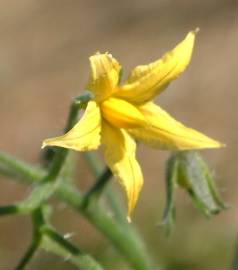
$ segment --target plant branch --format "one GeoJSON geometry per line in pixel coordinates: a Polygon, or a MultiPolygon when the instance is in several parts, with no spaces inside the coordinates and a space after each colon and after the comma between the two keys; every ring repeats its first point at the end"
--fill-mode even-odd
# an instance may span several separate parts
{"type": "MultiPolygon", "coordinates": [[[[137,270],[151,270],[151,263],[142,243],[138,236],[130,228],[117,223],[116,220],[109,215],[98,205],[94,205],[91,208],[89,203],[85,209],[85,201],[88,201],[95,196],[100,193],[110,178],[112,173],[107,168],[101,176],[101,174],[94,186],[90,189],[85,198],[73,186],[63,182],[61,177],[59,177],[62,168],[68,153],[67,149],[62,148],[57,150],[49,171],[46,175],[44,171],[35,170],[25,163],[18,161],[7,156],[7,160],[3,160],[6,155],[2,156],[4,167],[2,171],[5,174],[12,173],[9,175],[22,179],[25,175],[28,183],[36,181],[41,183],[33,192],[29,199],[19,204],[24,211],[35,212],[54,192],[62,200],[69,205],[82,214],[104,234],[124,256],[133,267],[137,270]]],[[[38,223],[37,219],[33,216],[34,231],[32,244],[31,244],[19,266],[23,268],[36,251],[38,246],[41,241],[41,236],[44,232],[53,242],[64,244],[64,248],[69,251],[70,248],[77,252],[77,258],[80,254],[77,248],[64,241],[67,241],[54,231],[46,229],[42,218],[42,223],[38,223]],[[39,233],[39,227],[41,231],[39,233]]],[[[89,94],[77,99],[72,105],[71,109],[66,127],[66,132],[73,126],[77,119],[78,112],[91,97],[89,94]]],[[[8,212],[15,211],[15,207],[9,206],[2,210],[8,212]]],[[[99,168],[95,166],[96,162],[94,162],[94,173],[99,175],[99,168]]],[[[0,172],[1,170],[1,152],[0,154],[0,172]]]]}
{"type": "Polygon", "coordinates": [[[107,167],[106,167],[103,173],[98,178],[95,183],[84,196],[82,207],[87,208],[90,203],[91,202],[97,200],[101,194],[104,188],[112,176],[111,170],[107,167]]]}
{"type": "Polygon", "coordinates": [[[65,202],[77,211],[84,215],[93,225],[107,237],[118,250],[126,259],[132,267],[136,270],[146,270],[157,269],[152,264],[146,251],[143,243],[136,233],[116,221],[110,214],[105,212],[102,207],[98,204],[94,204],[93,207],[83,208],[83,197],[79,191],[76,191],[71,185],[65,184],[60,186],[60,187],[56,192],[60,199],[65,202]]]}
{"type": "MultiPolygon", "coordinates": [[[[114,217],[122,224],[128,224],[127,220],[125,218],[125,210],[122,206],[120,202],[118,192],[111,186],[105,191],[106,197],[110,206],[113,211],[114,217]]],[[[96,153],[90,152],[86,152],[82,154],[90,166],[90,168],[95,176],[95,177],[100,178],[103,173],[105,170],[105,166],[102,162],[101,160],[96,153]]],[[[104,187],[106,186],[105,184],[104,187]]]]}
{"type": "Polygon", "coordinates": [[[80,268],[89,270],[103,270],[103,268],[89,255],[83,253],[79,248],[72,244],[68,241],[55,230],[49,226],[45,224],[41,229],[42,234],[44,235],[41,247],[47,251],[49,251],[56,254],[57,255],[64,257],[80,268]]]}
{"type": "MultiPolygon", "coordinates": [[[[61,201],[63,201],[72,207],[77,211],[81,213],[97,228],[107,237],[118,250],[127,260],[130,264],[136,270],[153,270],[157,269],[151,262],[150,257],[145,249],[143,242],[135,231],[131,229],[131,225],[126,225],[127,227],[124,226],[115,219],[108,213],[99,205],[94,205],[93,209],[89,207],[85,209],[81,207],[83,201],[83,197],[81,193],[74,188],[71,184],[65,183],[62,179],[56,190],[56,194],[61,201]]],[[[29,168],[32,177],[31,180],[32,183],[39,181],[41,178],[41,176],[45,174],[44,170],[36,170],[31,166],[23,162],[25,169],[29,168]]],[[[12,166],[12,162],[9,162],[6,164],[9,171],[14,170],[19,178],[20,180],[24,179],[25,174],[29,176],[28,170],[22,170],[12,166]]],[[[28,177],[28,181],[22,181],[24,183],[29,183],[30,177],[28,177]]],[[[0,173],[1,171],[1,165],[0,167],[0,173]]]]}
{"type": "Polygon", "coordinates": [[[43,223],[44,225],[44,220],[41,208],[37,208],[32,214],[33,232],[32,241],[27,250],[25,254],[22,258],[17,267],[16,266],[16,270],[24,270],[26,266],[30,261],[37,251],[41,243],[42,238],[42,234],[40,230],[40,229],[43,223]]]}
{"type": "Polygon", "coordinates": [[[13,205],[1,206],[0,207],[0,217],[1,215],[14,214],[31,214],[50,198],[55,192],[60,180],[60,177],[59,180],[55,182],[51,183],[43,183],[39,185],[39,184],[35,187],[29,196],[29,197],[22,201],[13,205]]]}
{"type": "Polygon", "coordinates": [[[32,181],[37,182],[38,182],[46,175],[46,171],[44,171],[35,167],[31,166],[30,166],[25,162],[18,159],[4,152],[0,151],[0,170],[2,174],[8,177],[12,177],[16,179],[19,179],[27,184],[32,184],[32,181]]]}

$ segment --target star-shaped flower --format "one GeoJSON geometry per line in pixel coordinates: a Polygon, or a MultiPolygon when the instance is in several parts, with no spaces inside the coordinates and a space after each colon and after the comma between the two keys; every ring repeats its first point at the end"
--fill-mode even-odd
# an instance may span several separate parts
{"type": "Polygon", "coordinates": [[[68,132],[62,136],[44,140],[43,146],[49,145],[73,149],[79,151],[88,151],[97,149],[102,143],[104,150],[105,161],[113,173],[125,189],[128,200],[128,215],[129,217],[136,204],[143,182],[143,178],[141,170],[136,158],[136,140],[160,149],[177,150],[211,148],[217,148],[222,146],[220,143],[208,137],[197,131],[186,127],[177,121],[153,102],[153,99],[165,89],[171,81],[177,78],[186,68],[190,61],[194,45],[196,31],[190,31],[183,41],[177,45],[174,49],[167,53],[160,59],[147,65],[138,66],[132,71],[127,80],[123,85],[119,85],[121,66],[110,54],[106,53],[102,54],[98,53],[90,57],[91,71],[91,76],[86,89],[92,91],[95,97],[94,100],[88,102],[85,113],[78,123],[68,132]]]}

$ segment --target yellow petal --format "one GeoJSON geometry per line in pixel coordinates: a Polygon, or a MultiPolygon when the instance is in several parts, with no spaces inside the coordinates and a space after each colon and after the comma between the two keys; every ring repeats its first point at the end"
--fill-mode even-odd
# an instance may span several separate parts
{"type": "Polygon", "coordinates": [[[119,79],[119,75],[121,68],[120,64],[113,58],[111,54],[106,53],[102,54],[98,53],[89,58],[91,67],[91,76],[89,82],[87,86],[87,89],[92,91],[95,95],[97,101],[100,101],[108,97],[113,93],[117,90],[116,89],[119,79]]]}
{"type": "Polygon", "coordinates": [[[138,128],[130,130],[130,134],[135,138],[153,147],[157,147],[163,149],[178,150],[210,148],[216,148],[224,146],[217,141],[216,141],[197,131],[186,127],[174,119],[167,113],[155,104],[151,102],[140,107],[141,112],[143,113],[147,120],[149,124],[146,128],[138,128]]]}
{"type": "Polygon", "coordinates": [[[83,116],[79,122],[68,132],[65,135],[58,137],[47,139],[43,142],[43,147],[48,146],[46,145],[56,146],[73,149],[79,151],[85,151],[97,149],[100,144],[101,134],[100,136],[101,128],[101,119],[100,110],[98,106],[95,101],[90,101],[87,106],[86,110],[83,116]]]}
{"type": "Polygon", "coordinates": [[[131,73],[125,85],[121,87],[119,91],[116,93],[117,97],[123,98],[131,102],[139,104],[144,103],[151,100],[162,91],[165,89],[170,82],[178,77],[186,68],[190,62],[194,45],[196,31],[190,31],[187,35],[183,41],[177,45],[174,49],[167,53],[160,59],[150,64],[146,65],[142,65],[135,68],[131,73]]]}
{"type": "Polygon", "coordinates": [[[141,170],[135,156],[136,152],[136,144],[132,138],[124,130],[120,130],[115,128],[109,124],[103,121],[102,136],[102,142],[105,147],[105,156],[106,162],[125,190],[127,195],[128,201],[128,217],[130,217],[131,213],[135,206],[143,183],[143,178],[141,170]]]}
{"type": "Polygon", "coordinates": [[[146,120],[141,112],[136,107],[129,103],[123,100],[115,98],[110,98],[101,103],[101,108],[103,116],[108,122],[116,127],[121,128],[132,128],[142,126],[146,124],[146,120]]]}

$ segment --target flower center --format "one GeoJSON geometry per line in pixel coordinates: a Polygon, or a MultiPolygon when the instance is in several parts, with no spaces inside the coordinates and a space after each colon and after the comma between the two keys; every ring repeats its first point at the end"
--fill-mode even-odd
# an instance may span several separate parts
{"type": "Polygon", "coordinates": [[[116,98],[110,98],[102,102],[100,107],[102,112],[103,117],[111,124],[119,128],[127,128],[125,129],[140,127],[146,125],[146,120],[144,116],[135,106],[128,102],[124,100],[116,98]]]}

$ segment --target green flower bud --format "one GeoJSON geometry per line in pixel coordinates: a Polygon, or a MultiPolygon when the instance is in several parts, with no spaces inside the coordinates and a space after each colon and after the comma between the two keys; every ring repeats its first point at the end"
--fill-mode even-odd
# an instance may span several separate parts
{"type": "Polygon", "coordinates": [[[176,187],[178,186],[186,190],[190,196],[194,204],[205,216],[209,217],[220,212],[222,210],[226,209],[227,205],[223,203],[218,192],[210,169],[199,153],[195,151],[181,151],[173,154],[169,159],[167,163],[167,171],[166,175],[167,189],[167,201],[166,206],[164,212],[163,225],[165,225],[166,230],[167,234],[169,234],[173,226],[175,218],[174,192],[176,187]]]}

